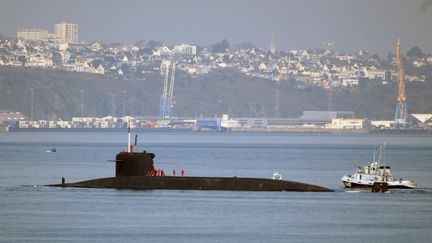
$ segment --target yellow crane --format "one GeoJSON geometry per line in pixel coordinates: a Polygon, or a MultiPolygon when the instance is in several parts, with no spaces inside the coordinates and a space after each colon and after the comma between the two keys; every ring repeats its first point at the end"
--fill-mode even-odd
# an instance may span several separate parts
{"type": "Polygon", "coordinates": [[[405,93],[405,76],[402,58],[401,55],[400,39],[398,38],[396,46],[396,70],[399,71],[399,79],[398,92],[396,108],[395,112],[394,127],[396,129],[406,129],[407,125],[407,97],[405,93]]]}

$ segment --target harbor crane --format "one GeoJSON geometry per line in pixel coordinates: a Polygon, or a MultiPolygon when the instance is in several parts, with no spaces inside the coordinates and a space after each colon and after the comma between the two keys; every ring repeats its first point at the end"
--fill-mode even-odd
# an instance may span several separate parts
{"type": "Polygon", "coordinates": [[[396,51],[396,68],[399,72],[399,81],[397,101],[395,112],[394,125],[394,129],[402,130],[407,128],[407,97],[405,93],[405,76],[403,64],[401,55],[400,40],[400,39],[397,40],[396,51]]]}
{"type": "Polygon", "coordinates": [[[173,105],[173,92],[174,88],[175,78],[176,63],[173,61],[168,61],[166,67],[164,83],[163,91],[161,96],[160,99],[160,120],[170,120],[171,116],[171,113],[173,105]]]}

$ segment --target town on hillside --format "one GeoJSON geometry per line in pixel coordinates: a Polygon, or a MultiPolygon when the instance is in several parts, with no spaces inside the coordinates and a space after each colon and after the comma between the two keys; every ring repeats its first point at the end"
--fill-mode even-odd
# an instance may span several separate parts
{"type": "MultiPolygon", "coordinates": [[[[387,59],[382,59],[378,56],[370,54],[366,51],[360,51],[354,54],[337,53],[331,50],[334,43],[330,42],[323,43],[323,47],[310,50],[277,51],[274,38],[270,42],[270,48],[267,52],[251,45],[240,45],[234,48],[225,40],[208,47],[202,47],[192,44],[181,44],[170,46],[154,41],[141,41],[135,44],[91,42],[87,43],[78,40],[78,24],[61,23],[55,25],[55,33],[50,33],[46,30],[40,29],[20,29],[17,33],[17,38],[9,39],[0,39],[0,66],[10,66],[52,69],[65,71],[90,73],[128,79],[145,79],[147,72],[162,72],[166,70],[168,61],[174,59],[177,63],[177,69],[182,71],[191,76],[207,74],[218,69],[234,69],[246,75],[275,81],[290,80],[297,80],[299,84],[320,86],[325,88],[336,87],[355,87],[369,80],[377,80],[385,83],[396,79],[394,68],[395,56],[390,53],[387,59]]],[[[432,55],[423,54],[418,48],[414,47],[407,53],[411,65],[417,69],[432,64],[432,55]]],[[[425,82],[425,75],[409,73],[405,76],[408,82],[425,82]]]]}
{"type": "MultiPolygon", "coordinates": [[[[184,43],[171,46],[157,41],[140,41],[134,44],[93,42],[87,43],[78,39],[78,25],[69,23],[55,24],[53,33],[43,29],[18,29],[17,38],[0,38],[0,66],[46,69],[86,73],[121,79],[145,80],[148,75],[158,73],[165,76],[174,62],[176,70],[192,77],[206,75],[217,70],[235,70],[244,75],[277,82],[293,80],[299,88],[317,86],[325,89],[356,88],[367,82],[375,82],[385,85],[399,80],[396,68],[396,55],[391,53],[385,58],[363,51],[351,54],[338,53],[333,50],[334,43],[326,41],[321,48],[301,50],[277,51],[275,39],[271,39],[269,51],[263,50],[250,44],[231,46],[227,40],[205,47],[184,43]]],[[[277,125],[288,127],[293,126],[328,128],[368,128],[374,126],[380,128],[393,126],[390,122],[375,123],[350,120],[346,124],[334,119],[354,119],[354,114],[348,117],[338,116],[347,112],[310,113],[306,114],[316,118],[310,120],[299,118],[295,121],[288,119],[275,121],[277,125]],[[326,119],[318,119],[321,113],[326,119]]],[[[24,128],[33,127],[60,128],[87,127],[91,128],[104,127],[121,127],[132,118],[124,118],[117,121],[115,117],[101,118],[75,118],[68,122],[62,121],[33,121],[16,112],[2,111],[3,115],[14,114],[12,119],[20,123],[13,126],[24,128]]],[[[423,54],[417,46],[407,52],[405,64],[411,67],[405,74],[405,81],[410,82],[426,82],[426,75],[418,71],[427,66],[432,67],[432,54],[423,54]]],[[[243,118],[231,123],[230,127],[266,127],[273,123],[267,119],[255,122],[243,118]]],[[[152,119],[145,120],[133,126],[149,127],[174,126],[174,120],[169,124],[152,119]]],[[[430,124],[432,117],[421,118],[421,122],[415,113],[410,117],[418,123],[430,124]]],[[[219,119],[219,122],[209,125],[218,127],[224,119],[219,119]]],[[[187,119],[179,123],[185,126],[191,122],[187,119]]],[[[194,120],[195,127],[200,121],[194,120]]]]}

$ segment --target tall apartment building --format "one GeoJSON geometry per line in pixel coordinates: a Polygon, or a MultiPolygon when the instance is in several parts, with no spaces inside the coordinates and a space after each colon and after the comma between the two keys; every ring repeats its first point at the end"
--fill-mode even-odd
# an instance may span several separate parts
{"type": "Polygon", "coordinates": [[[17,37],[18,39],[27,40],[47,40],[49,36],[48,30],[35,28],[28,28],[24,29],[19,29],[17,33],[17,37]]]}
{"type": "Polygon", "coordinates": [[[54,29],[56,38],[63,42],[68,43],[78,43],[78,24],[69,23],[61,22],[63,23],[55,24],[55,25],[54,29]]]}

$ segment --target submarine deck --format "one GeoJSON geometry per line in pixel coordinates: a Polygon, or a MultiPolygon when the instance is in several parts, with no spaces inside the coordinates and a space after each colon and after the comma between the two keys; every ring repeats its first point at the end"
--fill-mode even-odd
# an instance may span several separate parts
{"type": "Polygon", "coordinates": [[[226,177],[183,177],[165,176],[161,177],[141,176],[116,176],[118,177],[113,177],[89,180],[73,183],[66,183],[51,185],[47,186],[62,187],[100,188],[131,189],[160,189],[183,190],[220,190],[243,191],[288,191],[311,192],[329,192],[333,190],[327,188],[315,185],[291,181],[256,178],[226,177]]]}

